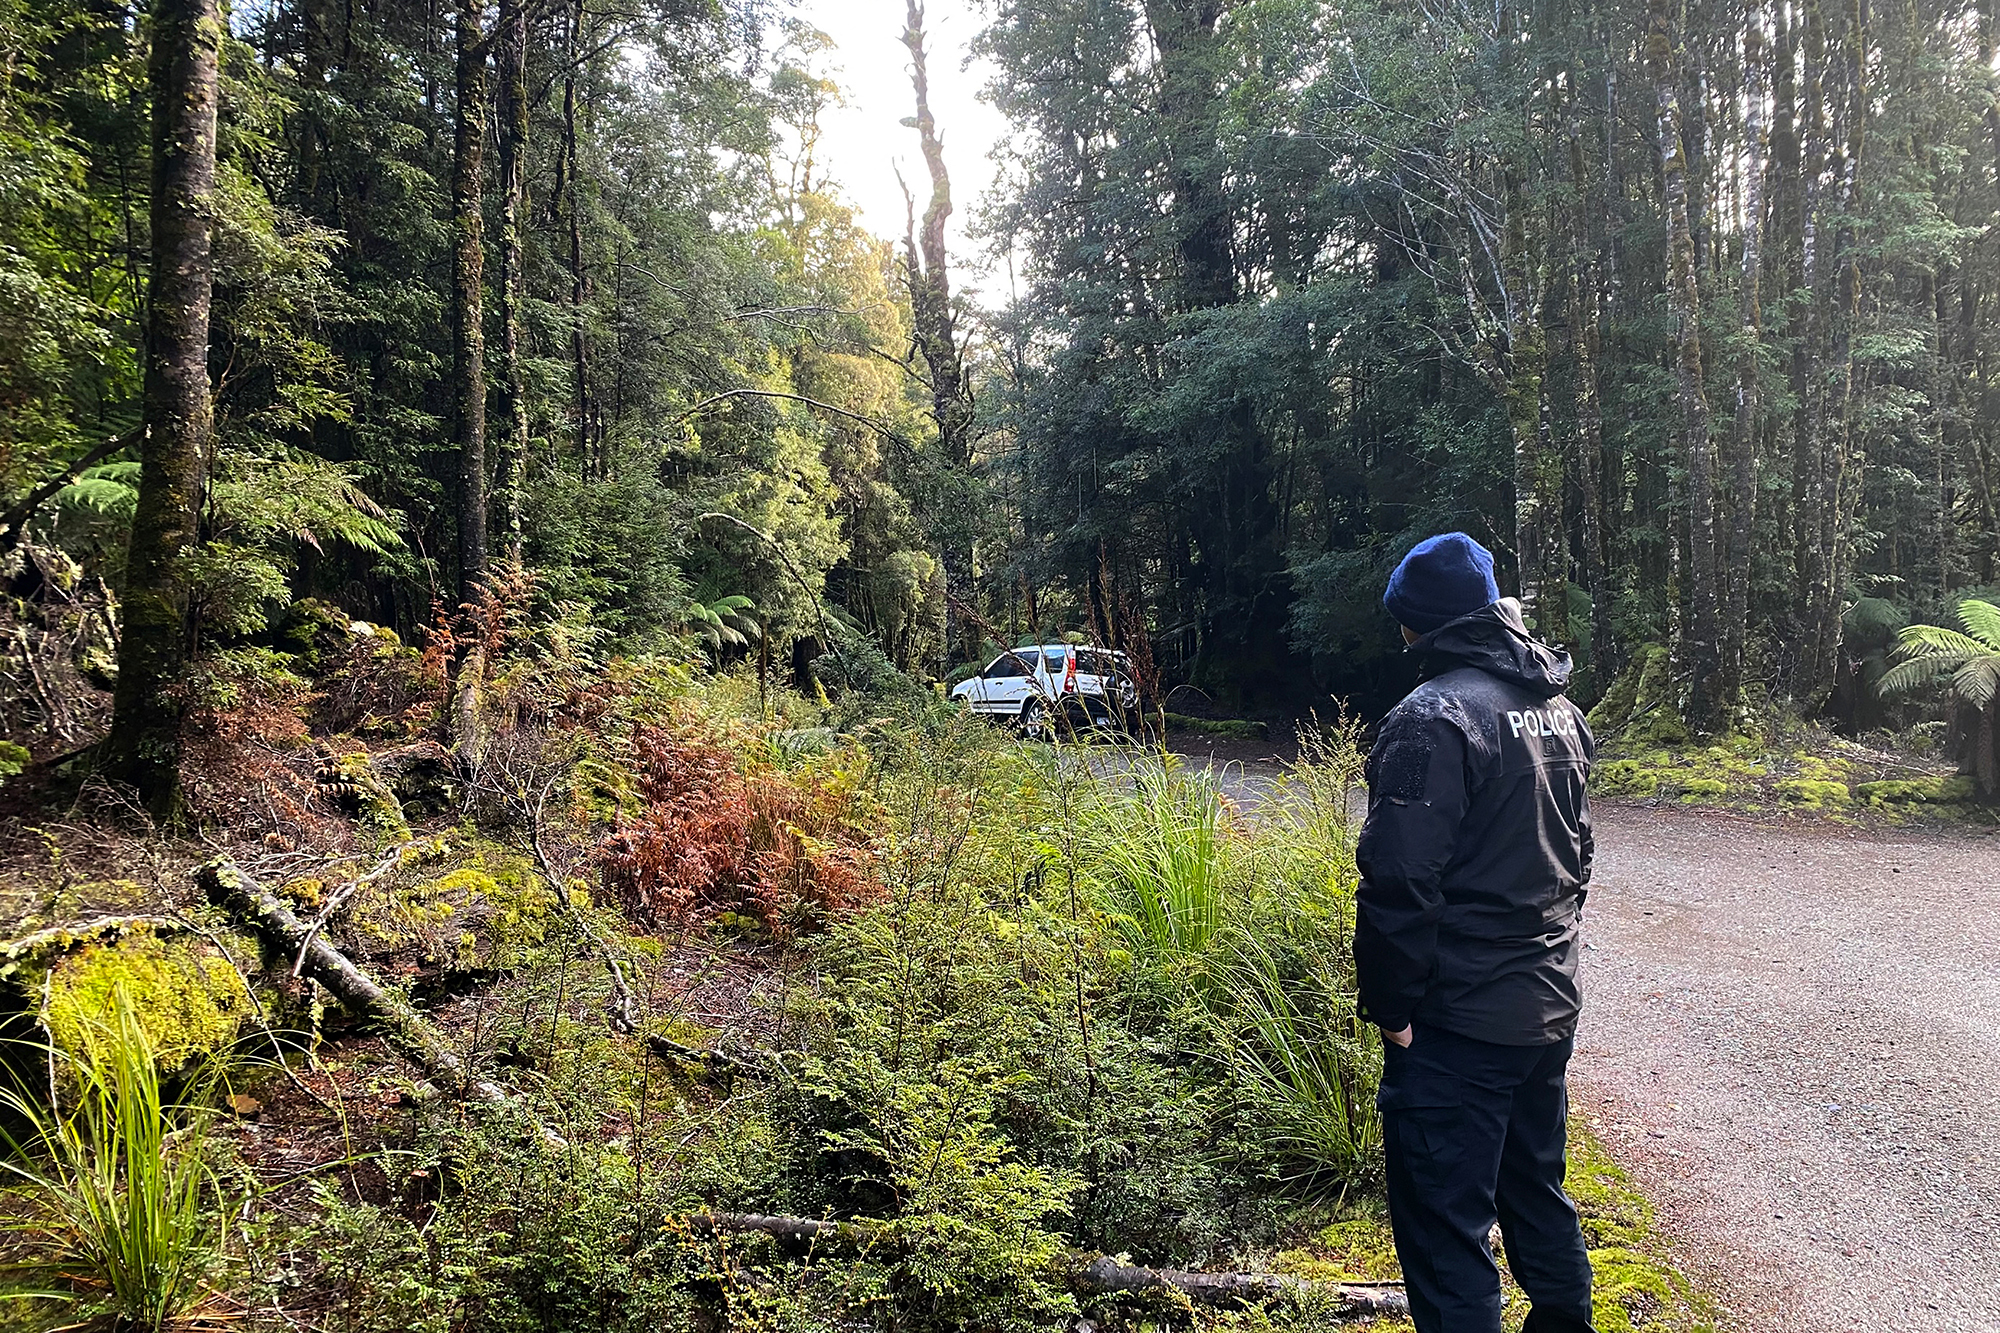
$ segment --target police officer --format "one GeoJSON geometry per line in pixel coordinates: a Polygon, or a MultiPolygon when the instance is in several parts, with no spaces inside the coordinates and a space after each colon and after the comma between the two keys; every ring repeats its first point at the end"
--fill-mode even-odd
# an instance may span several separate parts
{"type": "Polygon", "coordinates": [[[1591,1272],[1575,1209],[1565,1193],[1566,1072],[1581,1001],[1576,979],[1579,919],[1590,874],[1592,839],[1585,788],[1595,749],[1581,711],[1562,695],[1572,671],[1569,657],[1531,638],[1518,601],[1499,597],[1490,552],[1464,533],[1447,533],[1419,543],[1394,571],[1383,600],[1422,666],[1423,681],[1383,722],[1368,762],[1369,812],[1356,850],[1360,874],[1354,949],[1363,1013],[1383,1030],[1385,1060],[1380,1092],[1392,1227],[1418,1333],[1501,1333],[1501,1291],[1489,1234],[1499,1222],[1511,1272],[1533,1304],[1522,1333],[1591,1333],[1591,1272]]]}

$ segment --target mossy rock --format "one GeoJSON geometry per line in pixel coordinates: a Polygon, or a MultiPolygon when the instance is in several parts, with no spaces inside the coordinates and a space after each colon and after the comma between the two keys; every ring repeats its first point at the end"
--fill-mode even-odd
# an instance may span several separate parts
{"type": "Polygon", "coordinates": [[[122,990],[161,1067],[173,1069],[222,1050],[233,1041],[249,1006],[243,984],[228,961],[195,944],[137,931],[114,943],[93,944],[60,960],[50,972],[46,1024],[51,1040],[62,1049],[90,1058],[102,1054],[113,1037],[109,1028],[118,992],[122,990]]]}
{"type": "Polygon", "coordinates": [[[17,775],[25,770],[32,761],[32,754],[27,748],[12,742],[0,741],[0,780],[17,775]]]}
{"type": "Polygon", "coordinates": [[[347,753],[323,755],[315,774],[315,782],[348,814],[387,842],[408,841],[412,835],[409,823],[399,798],[374,770],[371,756],[366,750],[347,753]]]}
{"type": "Polygon", "coordinates": [[[1679,785],[1679,796],[1682,801],[1691,803],[1717,799],[1726,796],[1730,790],[1730,783],[1721,779],[1697,777],[1686,780],[1679,785]]]}
{"type": "Polygon", "coordinates": [[[1691,735],[1676,703],[1670,653],[1664,645],[1650,644],[1641,648],[1587,718],[1600,739],[1615,739],[1630,748],[1685,745],[1691,735]]]}
{"type": "Polygon", "coordinates": [[[1971,801],[1976,794],[1976,785],[1971,777],[1961,776],[1947,777],[1940,776],[1919,779],[1871,781],[1856,785],[1853,789],[1854,798],[1868,805],[1879,807],[1924,804],[1958,804],[1971,801]]]}
{"type": "Polygon", "coordinates": [[[277,626],[277,637],[282,648],[296,657],[301,668],[310,674],[317,672],[339,654],[348,636],[351,619],[341,607],[317,598],[306,598],[291,602],[277,626]]]}
{"type": "Polygon", "coordinates": [[[1782,780],[1775,785],[1779,798],[1787,806],[1805,809],[1819,809],[1850,806],[1853,802],[1853,794],[1844,782],[1809,777],[1782,780]]]}
{"type": "Polygon", "coordinates": [[[1621,759],[1599,764],[1592,775],[1592,788],[1598,795],[1610,797],[1643,798],[1658,795],[1661,783],[1660,772],[1636,759],[1621,759]]]}

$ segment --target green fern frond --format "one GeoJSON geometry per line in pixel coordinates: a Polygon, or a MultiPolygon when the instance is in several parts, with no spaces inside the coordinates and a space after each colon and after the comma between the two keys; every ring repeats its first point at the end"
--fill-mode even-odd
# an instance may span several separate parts
{"type": "Polygon", "coordinates": [[[1898,635],[1897,655],[1899,659],[1935,658],[1965,660],[1977,657],[1993,650],[1976,638],[1945,627],[1929,625],[1914,625],[1904,628],[1898,635]]]}
{"type": "Polygon", "coordinates": [[[372,555],[385,556],[402,547],[401,531],[385,510],[362,490],[358,478],[341,466],[310,458],[236,460],[214,490],[223,530],[272,541],[292,541],[320,550],[326,542],[336,541],[372,555]]]}
{"type": "Polygon", "coordinates": [[[1977,707],[1984,708],[2000,693],[2000,652],[1962,665],[1952,676],[1952,688],[1958,697],[1977,707]]]}
{"type": "Polygon", "coordinates": [[[1967,599],[1961,603],[1958,609],[1959,617],[1969,635],[1979,640],[1991,651],[2000,652],[2000,606],[1978,599],[1967,599]]]}
{"type": "Polygon", "coordinates": [[[1930,687],[1954,668],[1950,661],[1936,657],[1919,657],[1905,660],[1889,668],[1876,682],[1876,690],[1881,695],[1891,697],[1914,693],[1930,687]]]}
{"type": "Polygon", "coordinates": [[[68,485],[56,492],[55,501],[59,507],[71,510],[83,510],[113,518],[129,519],[136,510],[139,463],[120,461],[87,469],[68,485]]]}

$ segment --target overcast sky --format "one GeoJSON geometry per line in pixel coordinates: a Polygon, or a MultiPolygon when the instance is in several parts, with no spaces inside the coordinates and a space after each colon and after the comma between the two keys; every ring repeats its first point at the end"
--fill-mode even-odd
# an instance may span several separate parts
{"type": "MultiPolygon", "coordinates": [[[[869,231],[899,240],[905,235],[905,202],[894,173],[900,168],[921,208],[929,188],[915,130],[899,123],[915,113],[907,52],[901,41],[906,12],[906,0],[798,0],[796,15],[826,33],[836,44],[831,72],[845,90],[847,105],[834,113],[823,127],[823,159],[869,231]]],[[[1006,302],[1004,268],[983,277],[974,270],[984,257],[966,235],[973,211],[995,180],[994,148],[1008,132],[1005,119],[977,96],[991,73],[985,61],[966,67],[967,48],[982,22],[971,0],[928,0],[926,22],[932,110],[938,122],[956,206],[948,231],[957,287],[981,287],[975,299],[993,306],[1006,302]]]]}

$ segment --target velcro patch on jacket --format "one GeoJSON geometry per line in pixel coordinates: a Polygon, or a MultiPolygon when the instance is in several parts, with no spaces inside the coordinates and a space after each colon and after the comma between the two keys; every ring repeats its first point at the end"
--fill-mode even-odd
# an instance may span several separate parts
{"type": "Polygon", "coordinates": [[[1411,728],[1384,747],[1378,770],[1380,794],[1394,800],[1405,802],[1422,796],[1427,786],[1432,748],[1420,729],[1411,728]]]}

